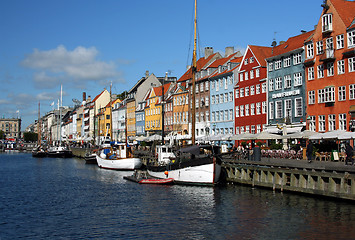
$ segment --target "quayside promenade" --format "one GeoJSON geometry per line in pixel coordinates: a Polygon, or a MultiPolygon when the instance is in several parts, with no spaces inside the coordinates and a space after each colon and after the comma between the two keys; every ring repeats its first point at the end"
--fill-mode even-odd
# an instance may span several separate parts
{"type": "Polygon", "coordinates": [[[227,183],[249,185],[253,187],[263,187],[272,189],[278,191],[289,191],[308,194],[344,199],[351,200],[355,200],[355,166],[346,165],[341,161],[313,161],[309,163],[305,160],[273,158],[263,158],[259,161],[239,160],[231,155],[223,158],[222,166],[225,171],[227,183]]]}

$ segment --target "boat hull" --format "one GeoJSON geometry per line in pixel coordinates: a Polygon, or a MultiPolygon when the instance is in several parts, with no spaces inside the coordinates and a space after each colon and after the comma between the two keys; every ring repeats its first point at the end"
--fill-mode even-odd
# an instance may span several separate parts
{"type": "Polygon", "coordinates": [[[47,154],[48,157],[55,158],[71,158],[72,156],[72,155],[71,151],[67,150],[62,150],[58,151],[49,151],[47,154]]]}
{"type": "Polygon", "coordinates": [[[221,165],[214,163],[209,163],[201,165],[193,166],[189,166],[180,168],[162,171],[157,169],[150,168],[150,170],[148,166],[148,174],[153,177],[162,179],[167,178],[174,178],[174,183],[188,185],[212,185],[216,184],[219,180],[220,175],[221,171],[221,165]],[[167,171],[168,175],[166,175],[166,171],[167,171]]]}
{"type": "Polygon", "coordinates": [[[96,158],[98,166],[101,168],[116,170],[131,170],[138,169],[142,166],[142,162],[140,158],[131,158],[111,159],[107,159],[103,158],[98,155],[96,155],[96,158]]]}
{"type": "Polygon", "coordinates": [[[32,153],[32,157],[41,158],[43,158],[47,156],[47,153],[42,151],[33,151],[32,153]]]}

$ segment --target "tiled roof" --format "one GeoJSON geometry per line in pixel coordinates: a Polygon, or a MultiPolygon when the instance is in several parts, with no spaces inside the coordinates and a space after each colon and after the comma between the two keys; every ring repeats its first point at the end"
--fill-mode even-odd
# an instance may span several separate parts
{"type": "Polygon", "coordinates": [[[342,0],[330,0],[330,2],[331,2],[343,21],[346,26],[346,27],[350,27],[353,23],[355,15],[355,3],[354,1],[342,0]]]}
{"type": "Polygon", "coordinates": [[[265,66],[266,68],[266,61],[265,59],[271,56],[272,50],[272,48],[271,47],[257,46],[253,45],[249,45],[249,47],[253,53],[255,57],[259,62],[261,66],[265,66]]]}
{"type": "Polygon", "coordinates": [[[304,46],[304,42],[314,33],[314,30],[290,38],[284,43],[277,46],[273,48],[271,57],[272,56],[276,56],[295,50],[304,46]]]}

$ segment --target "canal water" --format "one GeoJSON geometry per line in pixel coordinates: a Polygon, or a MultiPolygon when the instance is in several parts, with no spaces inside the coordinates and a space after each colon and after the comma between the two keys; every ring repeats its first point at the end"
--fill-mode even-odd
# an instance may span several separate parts
{"type": "Polygon", "coordinates": [[[348,202],[331,200],[255,188],[232,185],[221,187],[165,186],[151,185],[141,185],[124,180],[123,176],[133,173],[100,169],[94,165],[88,165],[82,160],[74,158],[70,159],[35,159],[29,154],[20,153],[10,154],[2,153],[0,157],[0,239],[161,239],[355,239],[355,204],[348,202]]]}

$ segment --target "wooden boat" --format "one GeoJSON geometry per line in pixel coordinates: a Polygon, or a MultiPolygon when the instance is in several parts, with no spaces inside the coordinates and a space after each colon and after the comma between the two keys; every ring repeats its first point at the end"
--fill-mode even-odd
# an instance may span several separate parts
{"type": "Polygon", "coordinates": [[[131,176],[124,176],[123,178],[130,181],[136,182],[140,184],[152,184],[167,185],[174,184],[174,180],[173,178],[169,178],[161,179],[149,177],[145,171],[135,171],[133,175],[131,176]]]}

